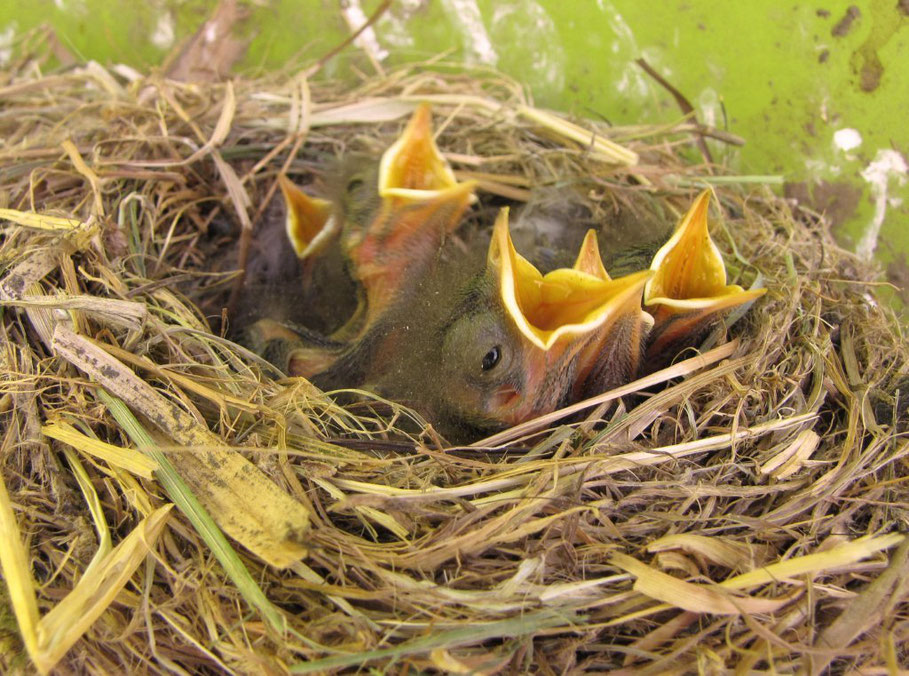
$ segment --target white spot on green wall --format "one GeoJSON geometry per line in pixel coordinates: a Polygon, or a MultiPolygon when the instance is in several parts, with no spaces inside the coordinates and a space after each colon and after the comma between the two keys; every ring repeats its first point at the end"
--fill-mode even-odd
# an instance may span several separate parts
{"type": "Polygon", "coordinates": [[[498,55],[487,32],[476,0],[443,0],[443,7],[449,19],[460,34],[461,40],[465,50],[465,57],[470,62],[476,62],[494,65],[498,62],[498,55]]]}
{"type": "Polygon", "coordinates": [[[903,202],[899,197],[891,197],[890,189],[905,186],[907,179],[906,175],[909,169],[905,160],[897,151],[890,149],[879,149],[874,159],[861,173],[862,178],[870,184],[870,190],[875,209],[872,220],[866,227],[856,247],[856,253],[870,260],[877,246],[881,228],[885,218],[888,207],[898,206],[903,202]]]}
{"type": "MultiPolygon", "coordinates": [[[[657,67],[661,57],[657,48],[640,49],[630,26],[614,4],[605,0],[597,0],[598,7],[605,16],[613,37],[611,50],[621,64],[621,72],[613,86],[620,94],[642,98],[648,97],[652,90],[651,82],[645,72],[635,63],[635,59],[643,56],[651,66],[657,67]]],[[[657,68],[665,76],[671,75],[665,68],[657,68]]]]}
{"type": "Polygon", "coordinates": [[[173,15],[170,11],[164,11],[159,16],[150,38],[153,45],[163,50],[168,49],[173,45],[175,37],[175,27],[173,15]]]}
{"type": "Polygon", "coordinates": [[[710,127],[717,127],[721,120],[721,109],[719,96],[713,88],[708,87],[703,90],[698,97],[697,104],[699,111],[699,117],[700,121],[710,127]]]}
{"type": "Polygon", "coordinates": [[[86,16],[88,13],[88,8],[85,0],[54,0],[55,7],[61,12],[76,16],[86,16]]]}
{"type": "Polygon", "coordinates": [[[834,145],[843,152],[847,152],[856,148],[862,144],[862,139],[861,135],[856,129],[850,128],[843,128],[834,132],[833,139],[834,145]]]}
{"type": "Polygon", "coordinates": [[[17,23],[14,21],[7,25],[4,29],[0,30],[0,67],[7,65],[12,57],[12,46],[16,35],[17,23]]]}
{"type": "Polygon", "coordinates": [[[489,34],[495,44],[508,45],[508,50],[500,55],[499,67],[516,75],[519,80],[532,84],[537,95],[560,95],[564,87],[565,75],[565,52],[558,32],[552,19],[542,6],[532,0],[514,0],[497,4],[491,18],[489,34]]]}
{"type": "MultiPolygon", "coordinates": [[[[358,35],[353,43],[368,53],[377,61],[382,61],[388,56],[388,52],[379,43],[375,32],[370,25],[358,35]]],[[[351,30],[359,30],[369,19],[361,7],[359,0],[349,0],[341,5],[341,10],[351,30]]]]}

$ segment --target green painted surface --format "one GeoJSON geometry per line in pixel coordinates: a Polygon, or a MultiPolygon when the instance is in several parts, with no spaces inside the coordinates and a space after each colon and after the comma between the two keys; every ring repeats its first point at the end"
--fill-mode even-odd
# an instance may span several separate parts
{"type": "MultiPolygon", "coordinates": [[[[617,124],[672,121],[680,115],[674,101],[633,62],[641,56],[689,98],[703,122],[725,128],[749,141],[742,150],[712,144],[715,158],[740,173],[785,175],[788,193],[810,199],[830,216],[841,243],[855,250],[875,252],[896,284],[909,287],[909,191],[905,169],[909,148],[909,0],[732,3],[727,0],[676,0],[648,4],[633,0],[397,0],[375,27],[375,58],[386,67],[447,52],[447,60],[491,64],[528,85],[539,105],[605,118],[617,124]]],[[[53,26],[62,46],[79,58],[147,67],[159,64],[172,47],[194,31],[217,4],[214,0],[160,0],[148,3],[96,0],[6,0],[0,7],[0,53],[27,30],[44,23],[53,26]]],[[[248,4],[249,19],[242,31],[252,39],[242,67],[255,71],[311,61],[339,42],[349,32],[337,2],[329,0],[274,0],[248,4]]],[[[351,76],[351,65],[367,75],[375,71],[363,51],[352,48],[325,69],[331,77],[351,76]]],[[[344,1],[370,15],[379,3],[375,0],[344,1]]]]}

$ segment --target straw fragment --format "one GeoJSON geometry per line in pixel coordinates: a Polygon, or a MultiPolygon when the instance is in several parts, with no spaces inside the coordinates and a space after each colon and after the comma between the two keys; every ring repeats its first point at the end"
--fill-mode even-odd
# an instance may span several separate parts
{"type": "Polygon", "coordinates": [[[769,475],[778,480],[786,479],[799,471],[815,451],[820,443],[820,436],[812,430],[803,430],[791,443],[761,465],[760,474],[769,475]]]}
{"type": "Polygon", "coordinates": [[[106,556],[98,566],[86,572],[72,591],[43,618],[38,629],[38,637],[41,647],[40,653],[32,656],[37,667],[45,673],[51,669],[107,608],[130,579],[138,566],[142,563],[167,522],[171,506],[167,505],[158,509],[140,522],[126,538],[106,556]]]}
{"type": "Polygon", "coordinates": [[[35,589],[28,563],[28,555],[22,543],[5,484],[0,480],[0,563],[22,637],[33,663],[40,673],[48,673],[109,606],[143,560],[165,525],[171,506],[162,507],[140,522],[119,545],[93,563],[70,592],[41,619],[38,613],[35,589]]]}
{"type": "Polygon", "coordinates": [[[548,130],[566,138],[591,147],[594,153],[613,163],[628,166],[634,166],[638,164],[639,158],[638,154],[600,135],[588,131],[577,125],[549,112],[527,106],[519,106],[518,114],[541,125],[548,130]]]}
{"type": "Polygon", "coordinates": [[[43,646],[39,639],[39,625],[40,619],[37,602],[35,584],[31,573],[28,553],[22,541],[22,535],[18,527],[9,494],[5,482],[0,479],[0,564],[10,601],[23,641],[28,652],[33,658],[41,653],[43,646]]]}
{"type": "MultiPolygon", "coordinates": [[[[739,591],[759,585],[785,581],[795,582],[792,578],[836,569],[853,564],[878,552],[895,546],[904,540],[903,534],[895,533],[876,537],[867,536],[834,546],[826,550],[782,561],[759,568],[723,581],[717,586],[722,590],[739,591]]],[[[677,604],[675,599],[667,597],[665,604],[628,614],[606,623],[613,626],[657,613],[677,604]]],[[[678,588],[685,598],[694,603],[701,601],[715,610],[704,611],[688,608],[697,612],[720,612],[731,607],[722,605],[712,597],[704,598],[678,588]]],[[[647,566],[623,554],[617,554],[619,558],[612,561],[620,568],[636,574],[647,566]]],[[[657,578],[644,571],[646,593],[658,599],[662,593],[658,583],[667,583],[663,578],[657,578]]]]}
{"type": "Polygon", "coordinates": [[[306,508],[282,491],[247,460],[234,451],[228,449],[201,424],[184,411],[158,394],[131,371],[89,340],[75,334],[62,325],[57,325],[54,334],[54,349],[63,357],[95,379],[104,387],[128,403],[179,444],[194,448],[193,453],[176,453],[172,460],[194,493],[226,532],[270,564],[283,568],[300,559],[306,552],[304,535],[310,525],[306,508]]]}
{"type": "Polygon", "coordinates": [[[898,548],[893,554],[889,565],[882,575],[872,582],[854,599],[846,606],[834,622],[826,627],[815,640],[816,655],[806,655],[805,664],[807,671],[812,674],[820,674],[833,659],[830,650],[845,650],[856,637],[875,626],[880,624],[887,610],[899,603],[909,594],[909,537],[904,537],[898,548]]]}
{"type": "Polygon", "coordinates": [[[58,231],[66,233],[86,226],[83,222],[77,219],[71,218],[53,216],[30,212],[24,212],[5,208],[0,210],[0,220],[6,220],[26,227],[39,229],[54,232],[58,231]]]}
{"type": "Polygon", "coordinates": [[[275,630],[283,631],[286,627],[285,619],[280,610],[271,604],[216,525],[211,516],[199,502],[165,455],[157,447],[150,435],[132,415],[123,402],[101,392],[99,396],[136,444],[144,448],[156,461],[160,468],[160,479],[168,495],[186,516],[200,534],[214,556],[223,566],[227,574],[250,604],[261,612],[275,630]]]}
{"type": "Polygon", "coordinates": [[[635,576],[634,590],[650,597],[692,612],[715,614],[750,614],[775,612],[792,600],[790,598],[772,599],[730,595],[722,590],[686,582],[665,573],[656,570],[624,554],[614,553],[610,560],[618,567],[635,576]]]}
{"type": "Polygon", "coordinates": [[[753,568],[763,561],[768,553],[767,549],[744,543],[737,543],[718,537],[711,537],[690,533],[666,535],[647,545],[647,551],[653,553],[678,549],[701,556],[710,562],[734,570],[742,571],[753,568]]]}
{"type": "Polygon", "coordinates": [[[69,424],[58,421],[42,426],[42,433],[51,438],[63,442],[84,453],[97,458],[111,465],[148,479],[153,478],[153,472],[159,467],[155,461],[135,450],[130,451],[82,434],[69,424]]]}
{"type": "Polygon", "coordinates": [[[83,175],[90,185],[93,193],[93,199],[92,214],[96,217],[103,218],[104,214],[104,207],[103,203],[101,181],[95,172],[88,167],[75,145],[69,140],[65,140],[62,145],[63,149],[69,156],[71,161],[78,172],[83,175]]]}
{"type": "Polygon", "coordinates": [[[101,298],[85,295],[68,296],[63,294],[57,296],[24,296],[18,299],[9,300],[0,298],[0,306],[65,310],[69,311],[74,310],[90,313],[107,323],[133,330],[138,330],[148,314],[145,304],[125,300],[101,298]]]}
{"type": "Polygon", "coordinates": [[[557,628],[571,629],[572,623],[582,618],[558,615],[547,611],[534,613],[506,620],[481,623],[461,628],[437,630],[424,637],[418,638],[392,648],[377,649],[360,652],[356,654],[344,655],[291,665],[289,673],[296,674],[316,673],[329,669],[358,665],[366,665],[375,660],[388,658],[394,660],[400,659],[412,654],[429,652],[442,646],[449,647],[480,642],[493,638],[505,637],[512,638],[535,634],[543,630],[557,628]]]}

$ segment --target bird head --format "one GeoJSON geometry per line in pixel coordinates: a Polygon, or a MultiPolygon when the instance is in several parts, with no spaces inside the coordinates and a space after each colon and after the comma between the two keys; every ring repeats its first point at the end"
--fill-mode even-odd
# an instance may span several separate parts
{"type": "Polygon", "coordinates": [[[364,332],[393,304],[401,302],[434,259],[446,238],[460,223],[465,210],[475,199],[474,192],[477,184],[473,181],[459,183],[434,141],[429,106],[421,103],[417,108],[401,135],[383,154],[378,165],[377,193],[381,201],[377,209],[364,223],[363,227],[347,229],[343,241],[343,247],[350,259],[355,277],[362,283],[365,290],[364,332]]]}
{"type": "Polygon", "coordinates": [[[281,173],[278,179],[285,205],[285,220],[287,237],[294,251],[301,260],[312,257],[325,250],[340,230],[340,223],[333,213],[333,206],[330,201],[309,196],[281,173]]]}
{"type": "MultiPolygon", "coordinates": [[[[389,308],[404,301],[434,258],[446,237],[457,227],[466,208],[474,199],[475,182],[459,183],[433,140],[430,106],[423,104],[418,107],[402,133],[377,161],[359,154],[346,158],[330,185],[331,201],[309,196],[282,175],[279,180],[285,202],[287,233],[293,249],[304,263],[303,272],[307,285],[319,278],[330,284],[320,291],[330,298],[335,286],[349,292],[354,285],[355,307],[332,337],[335,341],[352,342],[361,341],[389,308]]],[[[310,376],[327,363],[317,350],[301,350],[292,367],[296,374],[310,376]]]]}
{"type": "Polygon", "coordinates": [[[372,350],[366,380],[370,388],[388,397],[407,402],[438,423],[447,434],[455,430],[487,431],[522,422],[566,404],[598,383],[630,379],[640,356],[641,336],[651,321],[640,305],[642,287],[652,273],[646,270],[614,280],[605,272],[592,232],[585,240],[574,266],[551,271],[545,275],[516,251],[509,235],[507,208],[501,211],[496,222],[485,260],[457,253],[447,246],[432,274],[423,279],[410,301],[394,310],[387,319],[376,325],[378,335],[369,341],[372,350]],[[627,328],[629,323],[639,328],[636,339],[627,328]]]}
{"type": "Polygon", "coordinates": [[[707,330],[732,308],[751,302],[765,293],[766,289],[761,288],[746,291],[739,285],[728,285],[725,265],[721,253],[710,236],[708,226],[710,191],[705,189],[696,199],[679,223],[671,238],[660,248],[652,259],[651,268],[653,275],[644,288],[644,304],[655,320],[647,354],[647,359],[659,362],[670,360],[684,347],[697,344],[707,330]]]}

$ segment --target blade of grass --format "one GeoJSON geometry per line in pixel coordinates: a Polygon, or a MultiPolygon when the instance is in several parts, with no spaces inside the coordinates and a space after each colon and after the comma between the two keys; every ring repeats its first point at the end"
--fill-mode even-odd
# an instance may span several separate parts
{"type": "Polygon", "coordinates": [[[100,500],[85,469],[74,450],[70,448],[64,448],[64,453],[88,505],[99,539],[98,549],[83,573],[83,577],[91,574],[93,570],[97,568],[112,549],[112,542],[109,528],[105,518],[100,500]]]}
{"type": "Polygon", "coordinates": [[[554,133],[584,145],[589,145],[593,151],[612,163],[628,166],[635,166],[639,160],[638,154],[604,137],[568,121],[554,114],[538,109],[523,105],[518,107],[517,113],[540,125],[554,133]]]}
{"type": "Polygon", "coordinates": [[[611,557],[611,562],[635,577],[634,590],[651,598],[663,601],[679,608],[693,612],[715,614],[772,613],[791,601],[791,598],[775,598],[741,597],[733,596],[726,591],[706,585],[690,583],[653,568],[629,556],[616,552],[611,557]]]}
{"type": "Polygon", "coordinates": [[[862,633],[875,626],[879,626],[885,615],[886,607],[900,602],[907,595],[907,574],[909,574],[909,538],[904,538],[897,551],[893,553],[889,566],[883,574],[868,584],[864,590],[844,608],[838,618],[824,629],[815,641],[815,647],[822,651],[818,655],[806,654],[806,671],[814,675],[821,673],[834,658],[828,651],[831,649],[844,650],[862,633]]]}
{"type": "Polygon", "coordinates": [[[77,219],[51,216],[32,212],[26,212],[10,209],[0,209],[0,220],[6,220],[26,227],[55,232],[69,232],[77,229],[83,227],[83,223],[77,219]]]}
{"type": "Polygon", "coordinates": [[[18,624],[19,631],[27,651],[33,660],[40,652],[38,636],[39,615],[34,585],[30,569],[28,553],[24,545],[5,483],[0,476],[0,569],[9,593],[10,602],[18,624]]]}
{"type": "Polygon", "coordinates": [[[306,555],[305,534],[310,526],[308,509],[284,491],[251,462],[210,431],[205,423],[163,395],[93,341],[58,323],[53,332],[53,349],[148,420],[177,445],[192,450],[172,456],[171,463],[179,468],[179,474],[225,532],[271,565],[284,568],[306,555]]]}
{"type": "Polygon", "coordinates": [[[479,643],[485,640],[504,637],[511,638],[535,634],[543,630],[562,628],[566,631],[571,631],[575,623],[582,621],[583,617],[575,616],[567,617],[546,611],[527,614],[513,618],[485,623],[472,623],[464,627],[442,631],[434,631],[428,635],[407,641],[396,646],[300,663],[290,666],[289,671],[294,674],[305,674],[358,665],[363,665],[374,660],[388,658],[395,659],[414,654],[424,654],[440,648],[450,648],[462,645],[479,643]]]}
{"type": "Polygon", "coordinates": [[[81,452],[99,459],[109,464],[120,468],[147,479],[152,479],[154,470],[158,468],[157,462],[135,450],[121,448],[82,434],[69,424],[62,422],[52,422],[42,427],[42,434],[69,445],[81,452]]]}
{"type": "Polygon", "coordinates": [[[111,323],[129,329],[138,330],[147,315],[147,309],[145,305],[137,302],[115,299],[108,299],[86,295],[68,295],[56,294],[45,296],[27,296],[17,299],[0,299],[0,304],[10,306],[27,308],[31,307],[46,309],[78,310],[101,316],[105,322],[111,323]]]}
{"type": "Polygon", "coordinates": [[[271,625],[278,631],[285,631],[286,622],[282,612],[269,601],[214,521],[195,496],[148,432],[134,416],[125,403],[102,390],[97,391],[98,396],[133,442],[151,456],[159,466],[156,476],[170,498],[187,518],[205,542],[239,591],[251,606],[258,609],[271,625]]]}
{"type": "MultiPolygon", "coordinates": [[[[851,564],[866,558],[879,551],[891,548],[903,541],[905,535],[897,533],[878,536],[866,536],[834,546],[827,550],[782,561],[762,567],[720,582],[719,587],[732,590],[740,590],[762,584],[769,584],[851,564]]],[[[601,626],[614,626],[645,617],[670,609],[674,605],[664,603],[624,615],[607,622],[601,626]]]]}
{"type": "Polygon", "coordinates": [[[167,521],[172,505],[165,505],[142,520],[124,540],[87,570],[73,590],[42,618],[39,627],[40,652],[32,658],[41,672],[48,672],[84,634],[113,601],[145,558],[167,521]]]}

